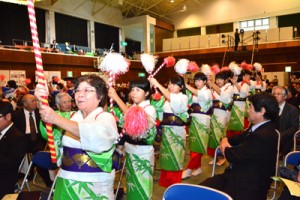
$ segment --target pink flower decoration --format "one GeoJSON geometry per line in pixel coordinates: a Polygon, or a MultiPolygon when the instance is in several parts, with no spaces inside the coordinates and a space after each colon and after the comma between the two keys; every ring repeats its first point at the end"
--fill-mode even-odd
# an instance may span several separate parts
{"type": "Polygon", "coordinates": [[[147,131],[148,127],[147,115],[144,110],[144,109],[138,106],[131,106],[128,112],[126,113],[124,121],[124,128],[127,134],[133,138],[135,139],[142,135],[147,131]]]}
{"type": "Polygon", "coordinates": [[[174,65],[176,61],[176,60],[173,56],[169,56],[165,58],[164,57],[164,62],[166,65],[166,67],[170,67],[174,66],[174,65]]]}
{"type": "Polygon", "coordinates": [[[199,68],[196,62],[192,61],[190,63],[189,61],[188,70],[188,71],[195,72],[196,72],[200,69],[199,68]]]}

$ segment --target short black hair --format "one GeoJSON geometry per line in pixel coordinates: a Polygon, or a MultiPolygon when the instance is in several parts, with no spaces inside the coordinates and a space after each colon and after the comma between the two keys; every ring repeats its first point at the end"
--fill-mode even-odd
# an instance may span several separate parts
{"type": "Polygon", "coordinates": [[[0,115],[1,113],[3,117],[4,116],[8,114],[9,113],[13,114],[11,113],[13,113],[13,108],[12,104],[8,102],[4,102],[0,101],[0,115]]]}
{"type": "Polygon", "coordinates": [[[207,81],[207,76],[203,73],[201,72],[199,72],[195,74],[193,78],[195,82],[197,80],[207,81]]]}
{"type": "Polygon", "coordinates": [[[276,99],[272,94],[265,92],[261,92],[249,97],[249,100],[252,104],[256,112],[260,112],[262,108],[265,108],[266,112],[265,111],[264,118],[267,120],[276,121],[278,118],[279,111],[279,107],[278,103],[276,99]]]}
{"type": "Polygon", "coordinates": [[[171,77],[170,76],[169,81],[170,83],[178,85],[181,89],[181,92],[184,94],[186,94],[186,90],[185,83],[183,77],[179,75],[176,75],[171,77]]]}
{"type": "Polygon", "coordinates": [[[148,97],[147,95],[147,99],[149,99],[151,95],[150,93],[151,93],[150,87],[150,83],[148,79],[144,77],[140,77],[135,79],[131,81],[130,80],[129,89],[132,90],[132,88],[136,87],[141,89],[144,90],[145,94],[147,92],[149,92],[148,97]]]}

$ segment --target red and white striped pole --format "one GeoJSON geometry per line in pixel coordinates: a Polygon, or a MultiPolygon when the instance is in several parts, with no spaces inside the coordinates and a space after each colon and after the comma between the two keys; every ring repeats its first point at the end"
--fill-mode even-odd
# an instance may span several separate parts
{"type": "MultiPolygon", "coordinates": [[[[44,86],[46,90],[48,90],[44,74],[42,59],[40,49],[38,34],[36,22],[36,18],[33,0],[27,0],[27,5],[30,24],[32,38],[34,50],[35,59],[36,63],[36,69],[38,80],[38,84],[40,84],[44,86]]],[[[54,144],[54,139],[53,135],[52,126],[50,123],[46,123],[46,128],[48,139],[48,143],[50,150],[52,164],[57,162],[55,147],[54,144]]],[[[48,107],[48,98],[47,96],[43,96],[41,97],[42,105],[47,105],[48,107]]]]}

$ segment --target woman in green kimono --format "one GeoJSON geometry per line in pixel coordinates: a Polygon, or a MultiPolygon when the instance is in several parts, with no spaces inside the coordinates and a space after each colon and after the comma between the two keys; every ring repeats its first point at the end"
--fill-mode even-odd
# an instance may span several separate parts
{"type": "Polygon", "coordinates": [[[150,79],[151,84],[158,88],[164,96],[163,98],[165,99],[162,109],[163,109],[162,132],[162,139],[160,151],[160,162],[161,172],[159,181],[159,185],[164,187],[168,187],[173,184],[181,182],[182,172],[184,162],[185,148],[186,136],[186,132],[185,125],[189,117],[187,112],[188,108],[188,98],[185,94],[185,83],[183,77],[178,75],[170,78],[169,80],[168,89],[164,88],[154,77],[150,79]]]}
{"type": "Polygon", "coordinates": [[[54,199],[93,199],[114,200],[114,192],[113,188],[115,176],[115,170],[112,169],[112,156],[115,149],[115,144],[119,136],[115,119],[112,114],[104,111],[103,107],[107,100],[107,92],[106,83],[99,76],[93,75],[79,76],[75,81],[75,101],[79,110],[69,119],[63,117],[58,114],[51,108],[47,106],[41,106],[40,113],[43,121],[47,122],[60,127],[65,130],[62,140],[62,163],[55,186],[54,195],[54,199]]]}
{"type": "MultiPolygon", "coordinates": [[[[131,200],[139,199],[140,200],[145,200],[152,199],[153,185],[154,156],[154,150],[153,145],[156,133],[155,121],[156,117],[156,111],[154,107],[150,105],[150,82],[145,78],[139,78],[131,81],[129,86],[130,92],[130,97],[133,103],[133,107],[138,106],[144,111],[147,117],[147,130],[141,134],[133,136],[126,132],[126,125],[125,127],[125,133],[122,139],[125,143],[126,161],[126,185],[127,189],[126,195],[126,199],[131,200]]],[[[109,97],[113,98],[120,108],[125,115],[125,117],[128,111],[129,113],[131,108],[126,105],[118,95],[115,90],[112,86],[109,90],[109,97]]],[[[133,115],[132,120],[141,120],[138,115],[133,115]]],[[[126,116],[124,120],[124,126],[126,123],[126,116]]]]}
{"type": "Polygon", "coordinates": [[[201,167],[201,161],[202,155],[207,153],[207,148],[209,136],[210,122],[212,111],[212,94],[210,89],[206,87],[207,79],[206,74],[199,72],[194,75],[194,83],[196,88],[191,87],[190,85],[186,84],[187,89],[192,92],[193,96],[193,102],[190,108],[191,112],[190,115],[192,118],[191,123],[189,127],[189,139],[190,159],[187,168],[183,173],[182,178],[183,179],[190,177],[191,175],[196,176],[202,172],[201,167]]]}

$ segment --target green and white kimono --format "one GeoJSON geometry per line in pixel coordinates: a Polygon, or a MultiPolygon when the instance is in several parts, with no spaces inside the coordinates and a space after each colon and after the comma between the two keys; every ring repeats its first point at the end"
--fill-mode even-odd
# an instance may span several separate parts
{"type": "Polygon", "coordinates": [[[209,111],[211,111],[212,101],[212,95],[211,90],[205,86],[200,90],[198,90],[198,97],[194,96],[193,98],[192,111],[191,115],[192,119],[189,129],[189,147],[190,151],[196,152],[199,153],[206,154],[209,137],[210,121],[211,119],[209,111]]]}
{"type": "Polygon", "coordinates": [[[170,101],[165,101],[163,108],[164,114],[164,118],[162,122],[162,139],[160,151],[160,165],[161,169],[169,171],[179,171],[183,169],[184,160],[185,152],[186,134],[186,130],[184,124],[188,119],[188,112],[187,114],[188,106],[188,97],[181,93],[177,94],[171,93],[170,96],[170,101]],[[166,120],[167,123],[163,122],[166,120]]]}
{"type": "MultiPolygon", "coordinates": [[[[58,162],[57,165],[60,166],[61,162],[61,158],[62,152],[60,152],[62,145],[62,138],[64,130],[61,128],[57,126],[52,126],[53,130],[54,144],[56,152],[56,157],[58,162]]],[[[42,137],[46,140],[48,140],[47,132],[46,129],[45,124],[41,119],[39,126],[42,137]]],[[[71,116],[73,112],[62,112],[58,110],[55,112],[57,113],[61,116],[65,118],[70,119],[71,116]]]]}
{"type": "Polygon", "coordinates": [[[241,83],[237,83],[241,86],[240,92],[234,85],[234,95],[233,100],[234,100],[231,112],[230,121],[228,126],[228,130],[236,131],[240,131],[244,130],[244,121],[246,109],[246,99],[248,95],[250,88],[248,84],[243,82],[239,82],[241,83]]]}
{"type": "Polygon", "coordinates": [[[210,131],[210,135],[209,140],[208,147],[215,149],[219,146],[220,142],[220,139],[226,135],[227,126],[230,118],[230,105],[232,101],[233,93],[233,88],[231,84],[227,82],[221,89],[220,87],[221,91],[220,95],[216,92],[214,90],[213,94],[214,100],[213,99],[214,109],[212,117],[211,115],[210,131]]]}
{"type": "Polygon", "coordinates": [[[81,111],[76,112],[72,117],[71,120],[78,122],[80,139],[66,132],[62,139],[63,150],[62,165],[58,175],[57,181],[55,186],[54,199],[89,199],[114,200],[114,192],[113,188],[115,176],[115,170],[112,170],[112,155],[114,151],[116,141],[119,135],[117,129],[115,118],[110,113],[104,112],[100,106],[85,118],[83,118],[81,111]],[[68,149],[79,151],[86,152],[72,155],[64,151],[68,149]],[[89,168],[95,171],[84,171],[83,168],[89,168]]]}
{"type": "Polygon", "coordinates": [[[126,178],[126,184],[127,188],[126,199],[129,200],[134,200],[138,199],[141,200],[145,200],[152,199],[153,187],[153,183],[154,157],[154,150],[153,145],[156,133],[155,121],[156,117],[156,111],[154,107],[150,105],[150,101],[147,100],[140,103],[139,106],[142,107],[148,116],[148,120],[150,120],[152,125],[151,129],[142,136],[136,139],[132,139],[128,138],[125,143],[126,159],[126,171],[127,169],[126,178]]]}

